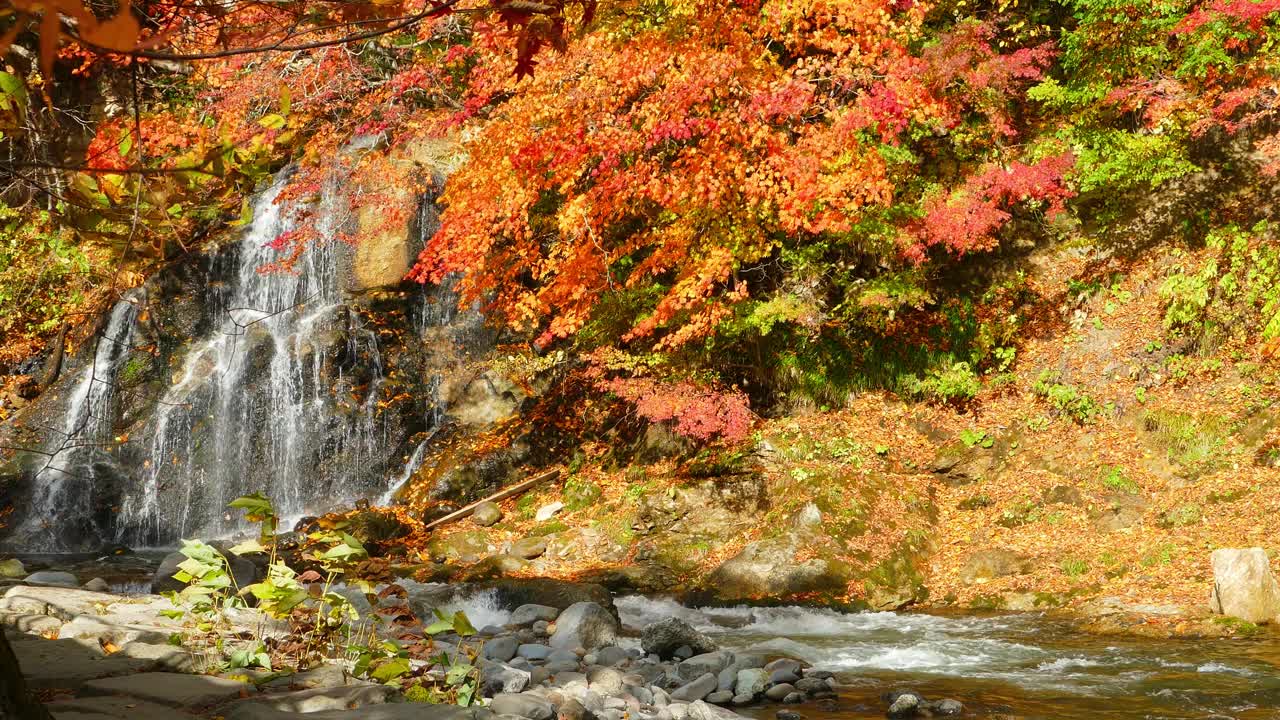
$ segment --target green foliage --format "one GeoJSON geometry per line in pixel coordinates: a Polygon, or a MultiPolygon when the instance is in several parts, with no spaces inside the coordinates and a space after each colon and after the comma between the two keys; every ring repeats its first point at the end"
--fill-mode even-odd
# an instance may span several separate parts
{"type": "Polygon", "coordinates": [[[75,241],[71,231],[56,229],[54,219],[47,211],[30,209],[18,210],[0,202],[0,334],[15,338],[21,334],[40,334],[56,329],[68,311],[84,300],[84,290],[88,285],[91,266],[89,258],[75,241]]]}
{"type": "Polygon", "coordinates": [[[1076,578],[1086,574],[1090,568],[1088,561],[1078,558],[1066,558],[1060,563],[1060,568],[1064,575],[1071,578],[1076,578]]]}
{"type": "Polygon", "coordinates": [[[600,499],[602,492],[600,486],[588,480],[577,477],[573,477],[566,481],[563,492],[563,497],[566,510],[573,511],[584,509],[593,505],[600,499]]]}
{"type": "Polygon", "coordinates": [[[910,379],[906,387],[911,394],[945,403],[960,404],[975,398],[981,389],[981,382],[968,362],[958,362],[946,368],[930,370],[924,379],[910,379]]]}
{"type": "Polygon", "coordinates": [[[1046,398],[1058,412],[1067,416],[1077,423],[1084,424],[1092,422],[1103,410],[1098,403],[1083,391],[1075,386],[1059,382],[1060,376],[1056,371],[1046,370],[1040,376],[1033,389],[1036,394],[1046,398]]]}
{"type": "Polygon", "coordinates": [[[1143,421],[1146,431],[1153,433],[1166,450],[1170,460],[1184,466],[1194,468],[1210,461],[1225,442],[1225,437],[1230,430],[1230,424],[1226,419],[1212,415],[1201,416],[1166,410],[1151,410],[1144,415],[1143,421]]]}
{"type": "Polygon", "coordinates": [[[994,437],[989,434],[984,430],[980,429],[972,429],[966,428],[960,432],[959,437],[966,448],[972,448],[976,446],[980,446],[984,448],[991,448],[994,444],[994,437]]]}
{"type": "Polygon", "coordinates": [[[1110,490],[1127,494],[1137,494],[1140,488],[1135,482],[1124,475],[1123,470],[1119,467],[1112,467],[1107,470],[1102,479],[1102,484],[1110,490]]]}
{"type": "Polygon", "coordinates": [[[1182,263],[1167,277],[1159,292],[1165,304],[1164,324],[1171,335],[1187,335],[1202,345],[1213,343],[1233,334],[1247,335],[1257,332],[1264,341],[1280,337],[1280,249],[1272,236],[1270,223],[1261,222],[1246,231],[1233,224],[1215,229],[1205,237],[1205,245],[1213,254],[1199,268],[1182,263]]]}

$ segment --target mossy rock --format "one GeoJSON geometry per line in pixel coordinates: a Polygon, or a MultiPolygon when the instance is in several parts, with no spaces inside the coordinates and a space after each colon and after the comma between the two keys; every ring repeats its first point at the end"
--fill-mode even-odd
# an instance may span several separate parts
{"type": "Polygon", "coordinates": [[[428,551],[433,559],[440,559],[446,562],[474,563],[489,554],[490,549],[486,534],[482,531],[474,530],[454,533],[445,537],[433,537],[427,544],[428,551]]]}
{"type": "Polygon", "coordinates": [[[580,510],[591,506],[598,502],[602,494],[600,486],[590,481],[578,479],[571,479],[565,483],[563,494],[563,501],[567,510],[572,511],[580,510]]]}

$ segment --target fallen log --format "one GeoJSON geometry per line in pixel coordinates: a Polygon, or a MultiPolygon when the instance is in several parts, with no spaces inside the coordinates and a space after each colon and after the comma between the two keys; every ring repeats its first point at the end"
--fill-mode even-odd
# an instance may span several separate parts
{"type": "Polygon", "coordinates": [[[470,516],[478,506],[486,502],[496,502],[518,495],[539,484],[556,478],[559,474],[559,469],[554,469],[547,472],[503,489],[491,495],[435,520],[424,527],[429,530],[470,516]]]}

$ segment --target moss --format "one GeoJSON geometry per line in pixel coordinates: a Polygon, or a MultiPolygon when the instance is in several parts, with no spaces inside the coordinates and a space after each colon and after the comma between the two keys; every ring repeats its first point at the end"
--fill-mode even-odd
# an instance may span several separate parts
{"type": "Polygon", "coordinates": [[[1227,629],[1233,634],[1245,637],[1250,637],[1258,635],[1263,632],[1263,628],[1256,624],[1239,618],[1228,616],[1214,617],[1212,622],[1227,629]]]}
{"type": "Polygon", "coordinates": [[[1202,521],[1203,515],[1201,507],[1194,503],[1187,503],[1161,514],[1157,524],[1164,528],[1172,528],[1183,527],[1196,524],[1202,521]]]}
{"type": "Polygon", "coordinates": [[[564,522],[557,520],[550,520],[541,524],[530,530],[529,535],[535,537],[541,537],[566,531],[570,528],[564,522]]]}
{"type": "Polygon", "coordinates": [[[980,595],[973,598],[969,604],[970,609],[977,610],[997,610],[1004,609],[1006,602],[1004,598],[998,595],[980,595]]]}
{"type": "Polygon", "coordinates": [[[151,360],[147,356],[134,354],[136,355],[131,356],[122,369],[120,377],[122,382],[127,385],[137,385],[144,381],[146,374],[150,371],[152,364],[151,360]]]}
{"type": "Polygon", "coordinates": [[[574,511],[581,510],[591,506],[598,502],[602,494],[600,486],[590,481],[578,478],[572,478],[566,482],[563,492],[563,499],[567,510],[574,511]]]}

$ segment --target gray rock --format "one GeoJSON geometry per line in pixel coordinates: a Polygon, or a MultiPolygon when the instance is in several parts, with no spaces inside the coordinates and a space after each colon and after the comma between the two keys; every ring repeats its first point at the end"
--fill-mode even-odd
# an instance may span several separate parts
{"type": "Polygon", "coordinates": [[[1032,569],[1031,560],[1024,555],[1002,548],[994,548],[974,552],[961,570],[961,581],[970,584],[979,583],[1001,577],[1025,574],[1032,569]]]}
{"type": "Polygon", "coordinates": [[[96,643],[91,644],[71,639],[47,640],[32,638],[11,643],[12,649],[25,676],[27,686],[32,690],[55,689],[59,688],[77,690],[89,681],[110,676],[147,671],[155,666],[155,662],[147,659],[137,659],[116,655],[105,656],[96,643]]]}
{"type": "Polygon", "coordinates": [[[167,670],[183,673],[198,673],[215,664],[215,660],[201,652],[170,644],[156,644],[137,642],[131,642],[122,647],[116,655],[142,660],[151,660],[157,670],[167,670]]]}
{"type": "Polygon", "coordinates": [[[490,638],[496,637],[503,634],[506,630],[504,626],[490,624],[484,626],[477,631],[477,635],[490,638]]]}
{"type": "Polygon", "coordinates": [[[530,672],[530,686],[534,687],[542,685],[548,682],[551,676],[551,672],[546,667],[534,667],[530,672]]]}
{"type": "Polygon", "coordinates": [[[689,702],[701,700],[716,690],[718,683],[716,675],[708,672],[670,693],[671,699],[676,701],[689,702]]]}
{"type": "Polygon", "coordinates": [[[687,703],[673,702],[666,707],[670,713],[673,720],[686,720],[689,716],[689,707],[687,703]]]}
{"type": "Polygon", "coordinates": [[[616,643],[619,627],[617,619],[600,605],[592,602],[578,602],[565,609],[556,620],[556,628],[549,641],[551,646],[559,648],[584,648],[588,650],[616,643]]]}
{"type": "Polygon", "coordinates": [[[520,646],[516,638],[511,636],[500,636],[485,641],[483,651],[485,657],[505,663],[509,661],[516,656],[517,651],[520,646]]]}
{"type": "MultiPolygon", "coordinates": [[[[302,714],[260,706],[255,710],[252,718],[242,718],[239,720],[495,720],[496,716],[487,708],[474,707],[464,708],[452,705],[428,705],[417,703],[390,703],[347,710],[329,710],[302,714]]],[[[508,720],[518,720],[514,716],[508,720]]],[[[97,717],[85,720],[98,720],[97,717]]]]}
{"type": "Polygon", "coordinates": [[[771,674],[779,670],[788,670],[797,674],[801,674],[802,664],[800,661],[790,658],[779,658],[763,666],[764,669],[771,674]]]}
{"type": "Polygon", "coordinates": [[[760,668],[751,668],[738,671],[734,690],[736,695],[753,697],[765,691],[769,675],[766,671],[760,668]]]}
{"type": "Polygon", "coordinates": [[[694,651],[692,647],[688,645],[681,645],[672,652],[672,657],[681,660],[689,658],[694,655],[694,651]]]}
{"type": "Polygon", "coordinates": [[[735,694],[732,699],[732,704],[736,706],[741,706],[750,704],[754,702],[755,696],[746,694],[735,694]]]}
{"type": "Polygon", "coordinates": [[[666,691],[658,687],[652,687],[650,689],[654,698],[653,703],[655,707],[667,707],[670,703],[670,696],[666,691]]]}
{"type": "Polygon", "coordinates": [[[625,690],[643,706],[651,706],[655,704],[655,697],[653,691],[649,688],[642,685],[628,685],[625,690]]]}
{"type": "Polygon", "coordinates": [[[531,662],[527,659],[523,657],[516,657],[507,663],[508,666],[518,669],[528,671],[533,667],[531,662]]]}
{"type": "Polygon", "coordinates": [[[505,715],[513,715],[531,720],[550,720],[554,713],[552,704],[546,699],[530,693],[500,693],[490,701],[489,708],[494,712],[505,715]]]}
{"type": "Polygon", "coordinates": [[[212,677],[158,672],[86,681],[84,688],[84,694],[125,695],[166,705],[185,708],[207,707],[239,698],[246,693],[256,693],[256,688],[250,683],[212,677]]]}
{"type": "Polygon", "coordinates": [[[1238,618],[1252,623],[1270,623],[1280,618],[1280,586],[1271,570],[1265,550],[1256,547],[1245,549],[1222,548],[1212,552],[1211,561],[1214,573],[1214,585],[1209,604],[1214,612],[1238,618]]]}
{"type": "Polygon", "coordinates": [[[552,517],[564,508],[564,503],[557,501],[552,503],[542,506],[535,512],[535,520],[538,522],[544,522],[552,517]]]}
{"type": "Polygon", "coordinates": [[[804,716],[796,711],[783,709],[777,711],[775,715],[776,720],[804,720],[804,716]]]}
{"type": "Polygon", "coordinates": [[[554,675],[565,672],[576,672],[580,667],[580,663],[576,661],[570,661],[564,660],[562,661],[548,661],[544,666],[548,671],[554,675]]]}
{"type": "Polygon", "coordinates": [[[552,651],[549,646],[538,644],[523,644],[518,647],[518,655],[529,660],[546,660],[552,651]]]}
{"type": "Polygon", "coordinates": [[[512,612],[509,622],[513,625],[531,625],[540,620],[549,622],[559,617],[559,610],[549,605],[535,605],[535,603],[527,603],[527,605],[522,605],[512,612]]]}
{"type": "Polygon", "coordinates": [[[735,695],[730,691],[716,691],[706,696],[705,701],[712,704],[719,705],[724,705],[729,703],[735,695]]]}
{"type": "Polygon", "coordinates": [[[706,590],[717,600],[722,602],[743,601],[761,597],[784,598],[812,592],[844,592],[853,574],[851,567],[836,558],[816,557],[797,562],[797,552],[811,543],[793,531],[786,536],[756,541],[748,544],[738,554],[721,565],[705,581],[706,590]]]}
{"type": "Polygon", "coordinates": [[[743,720],[742,716],[730,710],[716,706],[704,701],[700,701],[689,704],[688,708],[688,720],[743,720]]]}
{"type": "Polygon", "coordinates": [[[532,671],[515,667],[498,662],[490,662],[482,664],[481,671],[481,680],[485,695],[495,695],[501,693],[520,693],[527,689],[531,682],[532,671]]]}
{"type": "Polygon", "coordinates": [[[175,709],[129,697],[117,697],[101,696],[67,699],[47,704],[45,708],[59,720],[103,720],[118,718],[128,718],[132,720],[190,720],[193,716],[175,709]]]}
{"type": "Polygon", "coordinates": [[[26,583],[40,585],[47,585],[69,587],[79,587],[79,582],[75,575],[67,572],[55,571],[39,571],[29,575],[22,581],[26,583]]]}
{"type": "Polygon", "coordinates": [[[718,646],[710,638],[679,618],[664,618],[644,628],[641,639],[641,646],[646,654],[655,654],[664,659],[673,657],[676,650],[682,647],[688,647],[691,653],[710,653],[718,650],[718,646]]]}
{"type": "Polygon", "coordinates": [[[84,584],[84,589],[96,592],[108,592],[111,588],[110,584],[102,578],[94,578],[84,584]]]}
{"type": "Polygon", "coordinates": [[[624,689],[623,674],[614,669],[607,667],[596,667],[586,675],[590,685],[590,689],[604,696],[615,697],[622,694],[624,689]]]}
{"type": "Polygon", "coordinates": [[[924,699],[916,693],[912,692],[903,692],[893,696],[887,712],[887,717],[892,718],[904,718],[913,717],[919,714],[922,705],[924,705],[924,699]]]}
{"type": "Polygon", "coordinates": [[[528,560],[532,560],[542,556],[547,551],[547,543],[544,537],[528,537],[515,542],[511,547],[510,553],[518,557],[528,560]]]}
{"type": "Polygon", "coordinates": [[[549,636],[550,632],[549,631],[550,625],[548,621],[542,620],[538,620],[533,623],[531,627],[532,631],[536,636],[543,637],[549,636]]]}
{"type": "Polygon", "coordinates": [[[620,665],[630,659],[630,655],[627,650],[616,646],[606,646],[596,652],[596,662],[601,665],[611,667],[620,665]]]}
{"type": "Polygon", "coordinates": [[[770,674],[769,681],[774,684],[787,683],[794,683],[800,680],[799,674],[792,669],[784,667],[775,670],[770,674]]]}
{"type": "Polygon", "coordinates": [[[811,695],[821,692],[825,692],[830,689],[826,679],[814,677],[806,677],[793,682],[798,691],[811,695]]]}
{"type": "Polygon", "coordinates": [[[317,688],[292,692],[264,695],[235,703],[220,712],[227,720],[255,720],[265,709],[295,713],[311,713],[334,710],[347,710],[386,703],[399,695],[397,690],[386,685],[366,684],[349,687],[317,688]]]}
{"type": "Polygon", "coordinates": [[[728,651],[717,651],[693,656],[681,662],[677,667],[680,676],[687,679],[695,677],[707,672],[717,674],[734,662],[734,655],[728,651]]]}
{"type": "Polygon", "coordinates": [[[570,662],[577,663],[579,660],[579,656],[570,650],[560,649],[553,649],[546,659],[550,662],[570,662]]]}
{"type": "Polygon", "coordinates": [[[494,502],[483,502],[476,506],[471,516],[472,521],[477,525],[484,527],[488,527],[500,522],[503,516],[499,507],[494,502]]]}
{"type": "MultiPolygon", "coordinates": [[[[168,591],[180,592],[186,587],[186,583],[181,583],[173,577],[178,571],[178,566],[188,558],[180,552],[172,552],[165,556],[152,578],[151,593],[158,595],[168,591]]],[[[261,576],[258,566],[250,560],[241,557],[224,549],[220,549],[227,561],[237,587],[243,588],[255,583],[261,576]]]]}
{"type": "Polygon", "coordinates": [[[595,720],[596,715],[576,699],[571,698],[560,704],[558,711],[558,720],[595,720]]]}
{"type": "Polygon", "coordinates": [[[805,698],[804,694],[798,691],[790,693],[783,698],[782,702],[786,704],[799,704],[804,702],[805,698]]]}
{"type": "Polygon", "coordinates": [[[736,684],[738,669],[735,662],[735,664],[725,668],[719,672],[717,690],[719,692],[730,692],[731,696],[736,684]]]}
{"type": "Polygon", "coordinates": [[[796,688],[792,685],[788,683],[781,683],[769,687],[764,693],[766,698],[775,701],[781,701],[791,693],[796,692],[796,688]]]}

